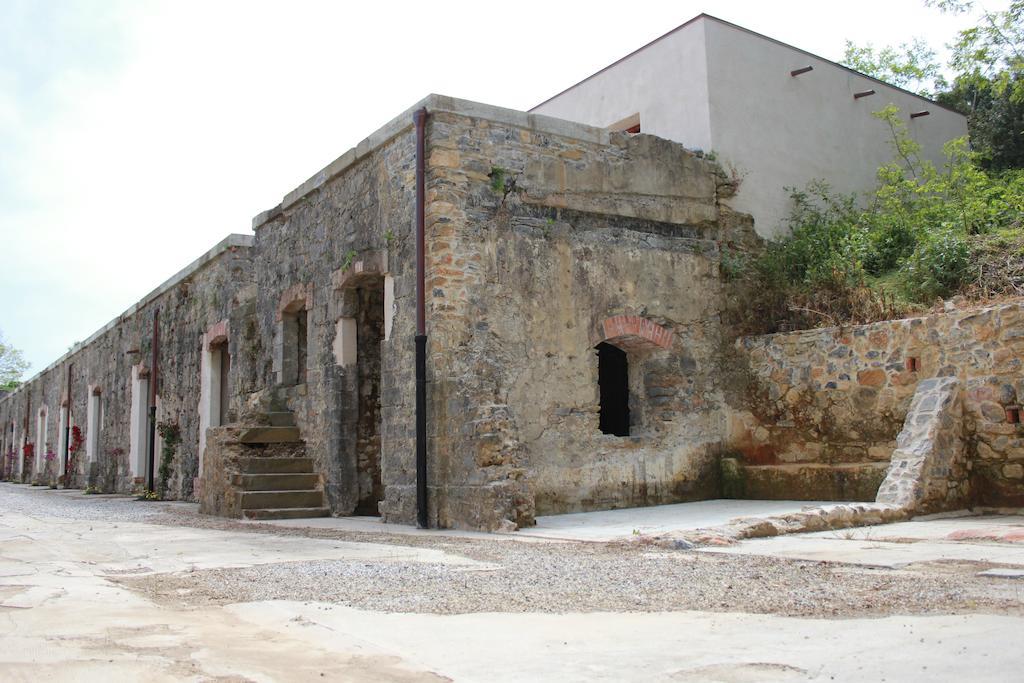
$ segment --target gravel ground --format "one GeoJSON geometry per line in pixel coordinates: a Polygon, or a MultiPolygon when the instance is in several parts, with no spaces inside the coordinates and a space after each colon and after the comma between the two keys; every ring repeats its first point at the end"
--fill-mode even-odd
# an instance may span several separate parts
{"type": "Polygon", "coordinates": [[[1021,582],[976,577],[975,572],[993,565],[978,563],[935,563],[898,570],[872,569],[840,564],[668,550],[631,543],[521,543],[515,541],[291,529],[199,516],[193,506],[137,502],[123,498],[89,497],[3,485],[0,489],[0,510],[47,517],[125,521],[435,548],[488,563],[485,569],[425,563],[345,561],[313,561],[266,564],[248,568],[207,570],[133,577],[109,577],[163,604],[202,606],[273,599],[328,602],[377,611],[442,613],[501,612],[676,611],[682,610],[735,611],[795,616],[840,617],[979,612],[1024,614],[1024,587],[1021,582]]]}

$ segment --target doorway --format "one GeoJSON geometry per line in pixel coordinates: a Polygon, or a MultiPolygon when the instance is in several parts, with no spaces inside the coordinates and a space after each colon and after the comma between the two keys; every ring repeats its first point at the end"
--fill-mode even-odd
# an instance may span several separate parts
{"type": "Polygon", "coordinates": [[[383,490],[381,466],[381,376],[382,370],[381,347],[384,337],[384,287],[382,278],[374,278],[357,286],[354,291],[355,305],[356,359],[356,400],[357,404],[355,434],[356,466],[358,486],[358,499],[355,511],[357,515],[379,515],[378,504],[383,498],[383,490]]]}

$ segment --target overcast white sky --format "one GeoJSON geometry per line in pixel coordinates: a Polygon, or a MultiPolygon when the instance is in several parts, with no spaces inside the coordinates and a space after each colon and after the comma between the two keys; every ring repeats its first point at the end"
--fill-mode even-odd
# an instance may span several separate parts
{"type": "Polygon", "coordinates": [[[649,2],[538,0],[507,2],[281,2],[193,0],[0,0],[0,331],[33,362],[27,377],[54,361],[75,341],[85,338],[231,232],[249,233],[252,218],[358,141],[428,93],[435,92],[525,110],[703,11],[828,58],[840,59],[846,39],[882,46],[921,37],[940,49],[967,20],[924,7],[922,0],[649,2]]]}

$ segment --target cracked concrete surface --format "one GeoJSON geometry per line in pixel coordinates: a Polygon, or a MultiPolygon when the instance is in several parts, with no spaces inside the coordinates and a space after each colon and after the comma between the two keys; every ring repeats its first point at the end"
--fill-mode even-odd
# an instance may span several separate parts
{"type": "Polygon", "coordinates": [[[40,503],[31,515],[10,511],[7,484],[0,492],[0,677],[5,681],[73,681],[146,679],[152,681],[419,681],[616,680],[716,681],[1011,680],[1023,662],[1018,641],[1024,619],[1018,614],[972,613],[827,620],[729,612],[645,612],[417,614],[369,611],[321,601],[267,601],[185,607],[159,605],[118,583],[119,577],[147,576],[149,580],[210,568],[256,568],[313,560],[353,561],[369,567],[417,562],[476,570],[488,565],[446,549],[171,526],[113,519],[71,519],[47,514],[47,492],[30,492],[40,503]]]}

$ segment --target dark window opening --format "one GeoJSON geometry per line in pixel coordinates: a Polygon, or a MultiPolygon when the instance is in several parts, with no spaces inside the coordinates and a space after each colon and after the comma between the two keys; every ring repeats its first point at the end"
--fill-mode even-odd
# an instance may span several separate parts
{"type": "Polygon", "coordinates": [[[907,370],[915,372],[920,370],[921,366],[920,361],[918,357],[910,357],[907,359],[906,366],[907,370]]]}
{"type": "Polygon", "coordinates": [[[308,324],[308,311],[304,309],[296,312],[296,353],[297,371],[296,384],[305,384],[307,380],[308,324]]]}
{"type": "Polygon", "coordinates": [[[1006,407],[1006,421],[1011,424],[1020,424],[1021,420],[1021,408],[1016,406],[1006,407]]]}
{"type": "Polygon", "coordinates": [[[215,347],[215,353],[219,354],[219,405],[218,426],[229,424],[228,415],[228,411],[230,399],[229,383],[230,369],[230,356],[227,343],[225,342],[215,347]]]}
{"type": "Polygon", "coordinates": [[[598,353],[598,374],[600,402],[599,425],[603,433],[618,436],[629,436],[630,416],[629,411],[628,362],[626,353],[615,346],[602,342],[595,347],[598,353]]]}
{"type": "Polygon", "coordinates": [[[624,132],[631,134],[639,134],[641,131],[641,127],[639,122],[634,125],[626,128],[624,132]]]}

